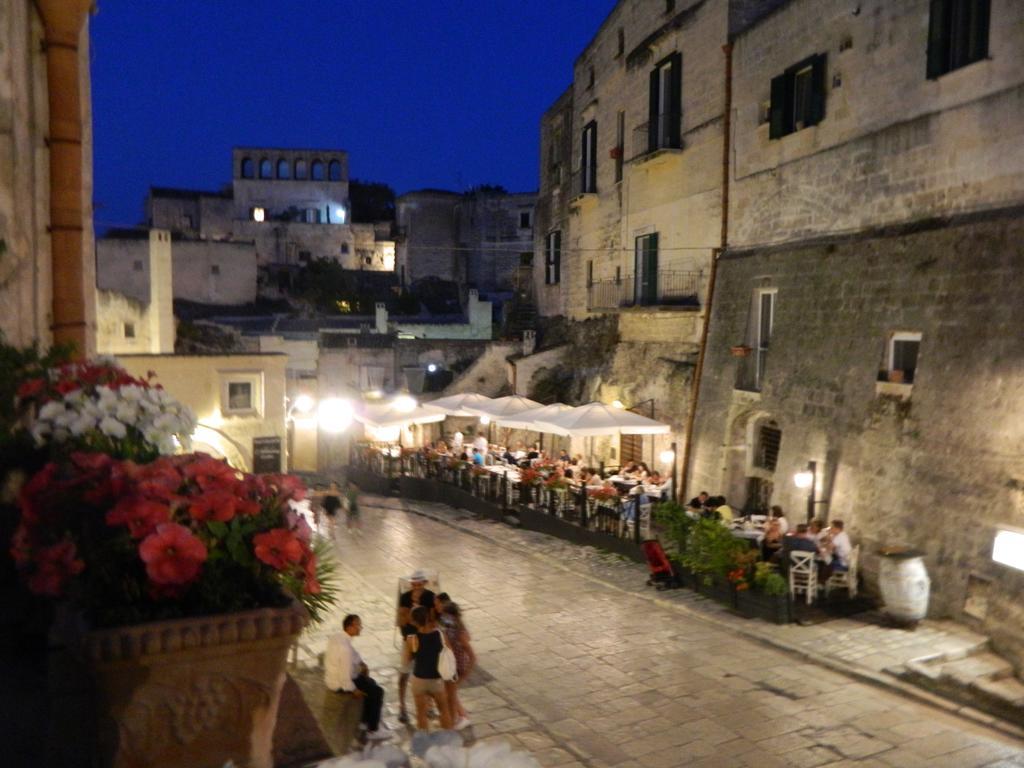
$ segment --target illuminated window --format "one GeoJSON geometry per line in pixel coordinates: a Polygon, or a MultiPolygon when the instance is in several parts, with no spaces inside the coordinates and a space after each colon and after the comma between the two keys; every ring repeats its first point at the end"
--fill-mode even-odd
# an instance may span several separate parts
{"type": "Polygon", "coordinates": [[[1002,529],[997,532],[994,540],[992,558],[996,562],[1020,570],[1024,570],[1024,532],[1010,529],[1002,529]]]}
{"type": "Polygon", "coordinates": [[[252,210],[252,217],[253,221],[258,222],[265,222],[266,213],[264,207],[254,207],[252,210]]]}
{"type": "Polygon", "coordinates": [[[250,373],[244,372],[232,372],[221,375],[221,412],[227,415],[258,415],[262,410],[262,397],[261,374],[257,372],[250,373]]]}

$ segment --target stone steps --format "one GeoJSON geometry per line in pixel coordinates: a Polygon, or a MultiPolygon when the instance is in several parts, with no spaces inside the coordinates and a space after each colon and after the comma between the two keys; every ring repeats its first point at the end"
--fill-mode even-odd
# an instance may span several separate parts
{"type": "Polygon", "coordinates": [[[989,649],[985,643],[965,653],[939,654],[915,659],[906,663],[900,676],[907,680],[940,694],[961,701],[970,706],[1018,725],[1024,725],[1024,684],[1015,677],[1012,665],[989,649]]]}

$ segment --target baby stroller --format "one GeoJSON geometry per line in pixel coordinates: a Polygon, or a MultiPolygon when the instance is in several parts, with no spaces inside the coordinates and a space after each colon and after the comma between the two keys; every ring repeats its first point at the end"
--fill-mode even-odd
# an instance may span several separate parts
{"type": "Polygon", "coordinates": [[[648,586],[654,585],[658,590],[669,588],[677,588],[682,586],[682,580],[675,566],[666,555],[659,541],[652,539],[643,541],[641,545],[650,570],[650,576],[646,582],[648,586]]]}

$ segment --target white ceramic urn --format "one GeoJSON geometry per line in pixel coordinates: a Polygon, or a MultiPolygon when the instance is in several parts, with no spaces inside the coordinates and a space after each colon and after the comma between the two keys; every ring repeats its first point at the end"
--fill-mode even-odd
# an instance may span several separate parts
{"type": "Polygon", "coordinates": [[[925,566],[922,553],[912,550],[894,549],[885,549],[880,552],[879,586],[884,603],[884,612],[891,618],[902,623],[916,623],[926,617],[930,590],[930,581],[925,566]]]}

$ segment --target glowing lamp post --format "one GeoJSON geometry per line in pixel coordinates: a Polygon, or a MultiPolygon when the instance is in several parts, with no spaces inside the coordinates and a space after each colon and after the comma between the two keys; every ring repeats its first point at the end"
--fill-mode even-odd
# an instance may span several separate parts
{"type": "Polygon", "coordinates": [[[798,472],[794,475],[794,483],[798,489],[807,489],[807,522],[810,522],[814,517],[815,510],[816,472],[816,461],[809,461],[806,470],[798,472]]]}

